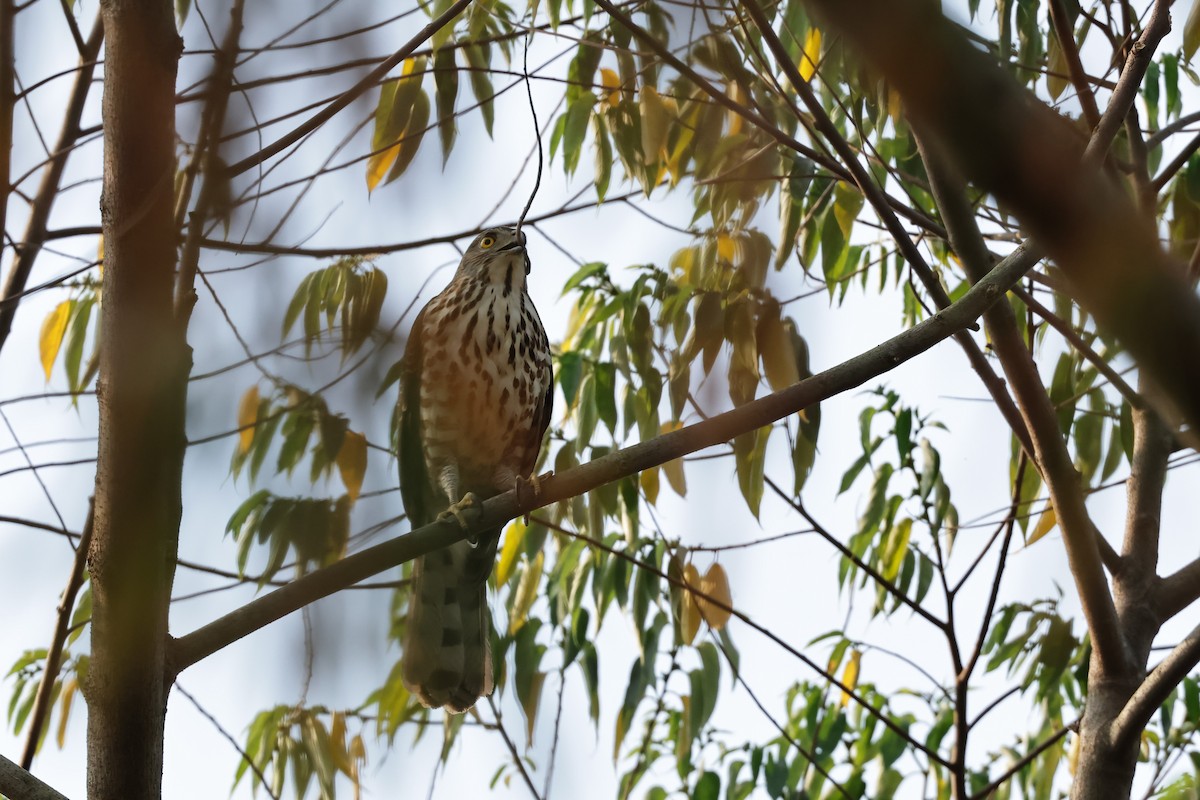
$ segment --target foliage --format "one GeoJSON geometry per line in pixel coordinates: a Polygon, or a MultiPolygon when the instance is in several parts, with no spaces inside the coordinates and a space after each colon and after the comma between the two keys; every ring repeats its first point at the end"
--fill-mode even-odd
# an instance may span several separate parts
{"type": "MultiPolygon", "coordinates": [[[[1007,556],[1021,546],[1051,549],[1058,520],[1045,476],[1013,430],[1010,449],[991,454],[1011,503],[1000,515],[969,512],[962,498],[979,478],[943,456],[950,428],[907,396],[900,378],[887,374],[845,402],[859,409],[856,428],[830,429],[830,403],[808,406],[699,455],[725,460],[730,486],[703,487],[691,459],[676,459],[562,501],[507,526],[490,584],[497,705],[523,714],[510,759],[492,770],[492,787],[541,772],[533,753],[556,752],[559,728],[565,686],[576,688],[594,735],[610,742],[618,798],[719,800],[911,796],[1029,798],[1057,797],[1072,778],[1093,650],[1085,625],[1060,603],[1003,585],[1007,556]],[[828,549],[847,619],[798,649],[788,630],[765,629],[744,604],[762,588],[724,552],[753,545],[758,558],[796,557],[772,538],[784,520],[798,521],[828,549]],[[773,536],[712,544],[714,530],[686,530],[659,517],[705,491],[721,491],[773,536]],[[762,634],[788,654],[778,662],[791,683],[784,697],[755,697],[738,649],[762,634]],[[837,502],[854,508],[855,522],[844,529],[823,524],[829,498],[812,498],[812,475],[835,467],[834,451],[851,454],[837,484],[837,502]],[[886,627],[912,625],[945,638],[947,655],[890,650],[873,642],[886,627]],[[774,727],[749,739],[720,715],[735,699],[750,697],[774,727]],[[973,727],[1014,695],[1021,727],[986,737],[973,727]],[[601,672],[620,676],[622,694],[604,695],[601,672]],[[890,674],[895,661],[917,667],[917,681],[890,674]]],[[[435,145],[444,170],[464,159],[465,121],[499,135],[498,100],[517,77],[552,86],[558,104],[546,127],[549,170],[605,209],[619,202],[663,212],[681,245],[664,258],[627,264],[581,259],[561,288],[567,326],[552,333],[558,413],[540,465],[561,472],[788,388],[814,375],[802,299],[814,296],[838,314],[857,305],[888,309],[888,324],[907,330],[938,311],[935,287],[956,301],[972,284],[947,238],[924,161],[898,93],[796,0],[769,8],[773,31],[759,30],[733,5],[701,9],[652,1],[621,8],[684,65],[674,65],[589,0],[543,0],[526,8],[479,0],[371,90],[370,134],[350,139],[376,203],[421,179],[435,145]],[[531,25],[533,38],[567,38],[571,57],[530,70],[517,58],[531,25]],[[879,208],[829,144],[844,143],[892,204],[879,208]],[[887,215],[900,218],[928,265],[916,265],[887,230],[887,215]],[[777,36],[804,85],[796,87],[768,53],[769,36],[777,36]]],[[[380,255],[338,256],[299,279],[288,303],[264,291],[260,317],[283,321],[264,355],[241,343],[257,374],[228,396],[231,484],[249,492],[225,524],[238,580],[264,587],[337,563],[360,542],[351,524],[371,520],[365,536],[397,523],[362,510],[366,479],[392,488],[394,465],[368,455],[387,434],[332,388],[349,373],[362,381],[355,391],[393,405],[401,375],[393,333],[412,322],[394,311],[418,299],[380,255]],[[321,360],[335,352],[345,373],[325,383],[321,360]],[[306,376],[275,368],[302,349],[306,376]],[[344,494],[325,492],[336,469],[344,494]]],[[[300,798],[368,788],[367,758],[440,733],[443,764],[468,725],[504,731],[499,710],[454,717],[422,708],[403,684],[397,660],[351,709],[298,701],[261,711],[244,732],[234,785],[300,798]]],[[[1055,265],[1040,265],[1006,300],[1086,495],[1127,479],[1134,456],[1135,416],[1147,399],[1123,382],[1127,356],[1078,303],[1055,265]]],[[[1114,142],[1109,170],[1130,195],[1150,192],[1146,206],[1173,253],[1192,259],[1200,232],[1200,157],[1174,143],[1199,80],[1191,62],[1200,41],[1200,13],[1191,12],[1178,45],[1154,54],[1133,119],[1114,142]]],[[[1073,57],[1085,53],[1088,68],[1118,60],[1141,24],[1116,3],[967,2],[964,11],[976,41],[1004,70],[1088,134],[1077,113],[1073,57]],[[1065,13],[1069,36],[1062,42],[1051,14],[1065,13]]],[[[1160,797],[1193,797],[1199,761],[1200,683],[1190,675],[1176,687],[1140,737],[1145,787],[1160,797]]],[[[96,381],[100,277],[67,282],[39,329],[38,362],[48,382],[60,361],[74,402],[96,381]]],[[[969,205],[997,259],[1025,238],[1018,222],[987,193],[971,187],[969,205]]],[[[12,666],[8,722],[19,733],[32,710],[47,651],[29,650],[12,666]]],[[[52,686],[60,748],[88,655],[67,651],[52,686]]],[[[388,645],[404,643],[410,565],[388,587],[388,645]]],[[[222,216],[191,196],[192,171],[181,161],[175,190],[198,226],[222,216]]],[[[966,333],[985,369],[1002,369],[985,334],[966,333]]],[[[85,591],[72,619],[71,645],[91,616],[85,591]]],[[[187,130],[181,154],[201,149],[201,131],[187,130]]],[[[780,587],[780,601],[800,606],[797,587],[780,587]]],[[[255,183],[240,204],[270,193],[255,183]]],[[[424,8],[434,17],[451,6],[438,0],[424,8]]],[[[191,3],[176,8],[182,26],[191,3]]]]}

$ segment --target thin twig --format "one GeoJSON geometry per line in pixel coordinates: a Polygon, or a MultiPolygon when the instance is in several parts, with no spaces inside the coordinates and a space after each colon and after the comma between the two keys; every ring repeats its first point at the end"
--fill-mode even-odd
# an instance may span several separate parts
{"type": "Polygon", "coordinates": [[[493,697],[489,695],[487,699],[494,716],[496,728],[501,735],[512,757],[514,763],[535,800],[542,800],[511,738],[504,727],[500,713],[493,697]]]}
{"type": "Polygon", "coordinates": [[[89,502],[89,510],[79,545],[76,550],[69,580],[58,605],[55,631],[46,658],[33,709],[30,714],[27,735],[20,765],[25,769],[30,769],[41,738],[41,734],[50,710],[50,702],[61,664],[61,658],[68,632],[69,623],[78,591],[83,582],[88,552],[93,530],[94,518],[94,500],[89,502]]]}
{"type": "Polygon", "coordinates": [[[283,151],[317,129],[373,86],[393,68],[411,55],[419,46],[452,21],[470,4],[473,0],[457,0],[454,4],[424,27],[403,46],[322,110],[291,131],[257,152],[228,167],[226,173],[231,178],[252,168],[283,151]]]}
{"type": "Polygon", "coordinates": [[[279,800],[278,796],[273,792],[270,784],[255,762],[221,723],[196,700],[182,685],[177,682],[174,688],[193,704],[196,710],[210,722],[216,729],[234,748],[238,752],[242,759],[256,775],[265,792],[274,800],[279,800]]]}

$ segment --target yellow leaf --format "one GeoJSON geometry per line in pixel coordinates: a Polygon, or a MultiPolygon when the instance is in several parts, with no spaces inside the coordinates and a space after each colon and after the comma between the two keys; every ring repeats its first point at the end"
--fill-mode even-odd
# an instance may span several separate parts
{"type": "Polygon", "coordinates": [[[684,644],[690,645],[694,640],[699,628],[702,617],[697,603],[697,599],[690,589],[700,587],[701,581],[697,568],[692,564],[688,564],[684,570],[683,581],[685,585],[681,606],[681,633],[684,644]]]}
{"type": "MultiPolygon", "coordinates": [[[[744,122],[742,116],[731,110],[727,112],[728,124],[728,130],[727,135],[732,136],[736,135],[741,132],[744,122]]],[[[740,105],[746,105],[745,99],[743,98],[741,90],[737,83],[731,82],[728,87],[726,92],[729,98],[740,105]]]]}
{"type": "Polygon", "coordinates": [[[49,382],[53,365],[55,361],[64,337],[73,302],[69,300],[59,303],[43,322],[39,339],[39,355],[45,374],[47,383],[49,382]]]}
{"type": "Polygon", "coordinates": [[[1056,514],[1053,507],[1048,505],[1039,518],[1032,532],[1026,542],[1026,546],[1031,545],[1048,534],[1057,524],[1056,514]]]}
{"type": "MultiPolygon", "coordinates": [[[[687,489],[686,478],[684,470],[684,463],[681,457],[667,462],[661,466],[662,470],[666,475],[671,488],[681,497],[686,497],[687,489]]],[[[659,429],[661,434],[671,433],[682,428],[684,424],[680,421],[664,422],[659,429]]]]}
{"type": "Polygon", "coordinates": [[[336,461],[342,481],[352,502],[356,500],[360,493],[367,465],[367,443],[365,437],[362,433],[347,430],[337,456],[336,461]]]}
{"type": "MultiPolygon", "coordinates": [[[[852,649],[847,663],[842,676],[842,684],[852,691],[857,687],[860,669],[860,665],[862,653],[856,649],[852,649]]],[[[851,698],[849,692],[843,690],[841,697],[841,706],[844,707],[848,704],[851,698]]]]}
{"type": "Polygon", "coordinates": [[[351,758],[360,763],[365,764],[367,760],[365,748],[361,735],[357,734],[352,739],[349,746],[348,751],[351,758]]]}
{"type": "Polygon", "coordinates": [[[239,404],[237,419],[237,425],[239,429],[239,453],[245,454],[253,442],[259,402],[259,394],[257,384],[245,392],[239,404]]]}
{"type": "Polygon", "coordinates": [[[56,734],[56,741],[60,750],[64,748],[66,731],[74,695],[78,687],[78,680],[72,678],[62,686],[60,698],[60,713],[59,722],[56,734]]]}
{"type": "Polygon", "coordinates": [[[643,493],[650,504],[655,506],[657,499],[660,486],[659,471],[659,467],[654,467],[644,470],[640,475],[639,480],[643,493]]]}
{"type": "Polygon", "coordinates": [[[337,768],[349,777],[353,769],[353,765],[349,757],[346,740],[346,733],[345,716],[343,712],[332,712],[329,737],[332,748],[333,759],[337,768]]]}
{"type": "Polygon", "coordinates": [[[1194,2],[1185,22],[1183,30],[1183,39],[1185,60],[1190,61],[1200,45],[1200,2],[1194,2]]]}
{"type": "Polygon", "coordinates": [[[791,338],[782,321],[777,315],[761,316],[756,332],[757,344],[765,375],[772,390],[777,392],[799,381],[800,377],[797,358],[791,338]]]}
{"type": "Polygon", "coordinates": [[[1057,100],[1069,85],[1067,60],[1057,36],[1050,36],[1047,47],[1047,73],[1046,78],[1047,88],[1052,99],[1057,100]]]}
{"type": "Polygon", "coordinates": [[[900,121],[902,110],[902,99],[899,93],[893,88],[889,87],[887,95],[887,114],[896,122],[900,121]]]}
{"type": "Polygon", "coordinates": [[[733,263],[737,251],[736,243],[733,237],[727,234],[722,233],[717,236],[717,251],[718,257],[728,262],[733,263]]]}
{"type": "Polygon", "coordinates": [[[531,608],[538,595],[538,588],[544,564],[544,551],[539,551],[533,561],[527,564],[516,589],[510,620],[509,634],[515,634],[524,624],[531,608]]]}
{"type": "Polygon", "coordinates": [[[401,152],[401,144],[397,143],[384,151],[371,155],[368,160],[367,169],[367,180],[368,192],[373,191],[388,173],[401,152]]]}
{"type": "Polygon", "coordinates": [[[799,69],[801,78],[806,82],[810,81],[816,71],[820,54],[822,39],[821,31],[815,27],[811,27],[807,33],[804,46],[804,50],[800,60],[799,69]]]}
{"type": "Polygon", "coordinates": [[[674,459],[662,465],[663,471],[666,475],[671,488],[681,497],[686,497],[687,491],[686,479],[682,459],[674,459]]]}
{"type": "Polygon", "coordinates": [[[494,573],[496,588],[501,587],[506,584],[512,575],[516,564],[519,551],[528,530],[523,521],[518,519],[510,524],[504,534],[504,544],[494,573]]]}
{"type": "Polygon", "coordinates": [[[616,108],[620,103],[621,97],[619,89],[620,87],[620,78],[617,72],[609,68],[601,68],[601,80],[603,88],[608,91],[604,99],[611,107],[616,108]]]}
{"type": "Polygon", "coordinates": [[[697,597],[697,605],[704,620],[715,630],[721,630],[729,620],[731,613],[728,609],[732,607],[732,600],[729,582],[726,573],[719,563],[713,563],[709,568],[701,580],[699,589],[707,597],[697,597]],[[724,607],[718,605],[712,601],[720,602],[724,607]]]}
{"type": "Polygon", "coordinates": [[[640,94],[641,134],[643,158],[646,165],[657,163],[666,145],[669,131],[670,111],[652,85],[642,86],[640,94]]]}

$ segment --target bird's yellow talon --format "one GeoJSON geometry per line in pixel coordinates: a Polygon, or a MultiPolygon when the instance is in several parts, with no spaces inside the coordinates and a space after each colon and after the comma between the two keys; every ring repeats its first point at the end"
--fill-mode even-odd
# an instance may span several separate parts
{"type": "Polygon", "coordinates": [[[468,509],[473,509],[478,507],[478,499],[474,493],[469,492],[457,502],[453,504],[443,511],[437,517],[438,521],[445,521],[452,517],[456,519],[461,528],[465,530],[469,527],[469,521],[464,512],[468,509]]]}

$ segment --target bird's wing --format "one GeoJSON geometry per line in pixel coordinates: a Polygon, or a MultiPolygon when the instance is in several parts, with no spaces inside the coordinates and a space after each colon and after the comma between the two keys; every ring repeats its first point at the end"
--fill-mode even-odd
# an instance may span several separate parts
{"type": "Polygon", "coordinates": [[[402,360],[399,406],[398,462],[401,494],[411,527],[415,529],[433,521],[438,510],[435,488],[425,461],[420,410],[420,401],[423,360],[424,308],[418,315],[412,327],[402,360]]]}

